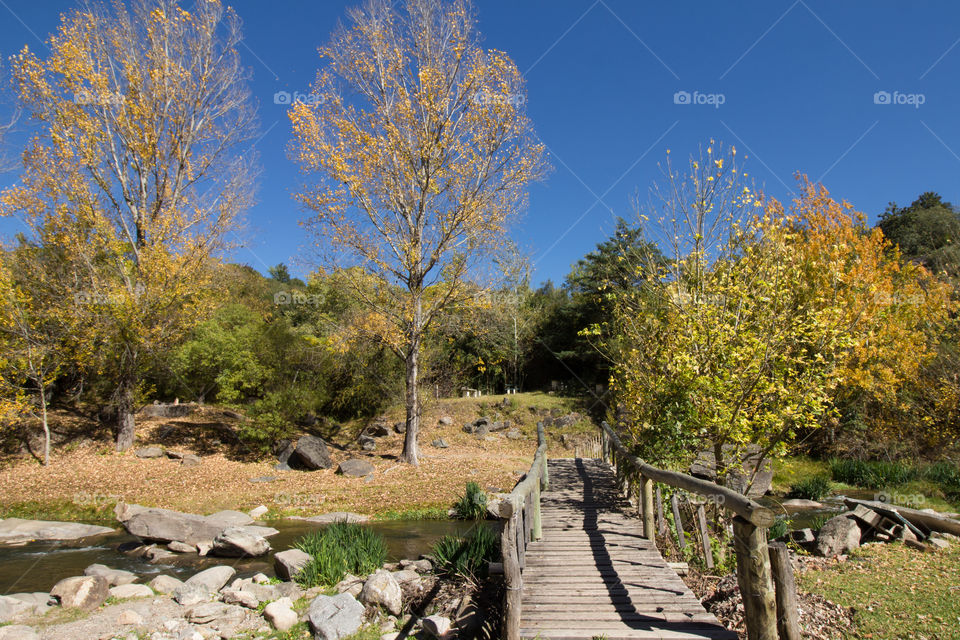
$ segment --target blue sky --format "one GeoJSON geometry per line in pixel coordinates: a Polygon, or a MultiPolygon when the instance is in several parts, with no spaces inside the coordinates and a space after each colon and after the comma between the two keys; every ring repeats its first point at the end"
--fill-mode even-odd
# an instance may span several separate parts
{"type": "MultiPolygon", "coordinates": [[[[658,3],[634,0],[476,0],[485,46],[507,51],[528,80],[528,112],[551,153],[552,175],[530,189],[530,207],[512,234],[535,262],[534,281],[561,280],[574,262],[612,232],[615,215],[632,216],[631,199],[638,191],[644,199],[668,148],[675,159],[684,158],[710,137],[734,145],[747,157],[747,168],[769,196],[791,199],[795,172],[803,172],[875,219],[891,200],[907,205],[922,191],[935,190],[948,200],[960,203],[960,84],[960,4],[952,0],[916,3],[899,0],[747,0],[731,4],[686,0],[658,3]],[[723,104],[692,104],[698,100],[723,104]]],[[[231,257],[261,270],[283,261],[303,275],[302,258],[310,256],[298,223],[305,215],[290,198],[301,180],[285,151],[291,134],[285,106],[273,104],[276,91],[308,93],[320,61],[316,52],[353,1],[236,0],[232,5],[245,23],[246,42],[242,54],[253,75],[252,91],[259,103],[263,136],[257,144],[262,167],[257,206],[250,212],[244,246],[231,257]]],[[[71,2],[0,0],[0,53],[5,58],[27,44],[37,52],[71,2]]],[[[0,220],[0,232],[9,236],[17,225],[0,220]]]]}

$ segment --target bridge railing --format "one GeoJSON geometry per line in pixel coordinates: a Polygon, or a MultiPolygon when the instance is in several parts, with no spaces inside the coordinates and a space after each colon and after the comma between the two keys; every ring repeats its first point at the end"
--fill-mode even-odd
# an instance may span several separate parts
{"type": "Polygon", "coordinates": [[[548,488],[547,445],[543,423],[537,423],[538,447],[530,469],[509,495],[502,500],[499,507],[499,513],[503,526],[501,536],[502,568],[505,580],[506,592],[504,614],[504,637],[510,640],[519,640],[522,588],[522,572],[525,565],[526,543],[542,538],[540,492],[548,488]]]}
{"type": "Polygon", "coordinates": [[[630,453],[607,423],[601,424],[601,450],[603,460],[614,465],[619,474],[638,476],[644,537],[656,543],[656,529],[654,505],[654,483],[658,482],[705,497],[722,508],[734,514],[733,523],[734,546],[737,563],[737,577],[744,604],[745,620],[749,640],[790,640],[800,637],[795,618],[795,587],[788,557],[785,568],[781,558],[777,558],[778,574],[773,576],[770,552],[767,541],[767,529],[775,523],[775,515],[771,510],[741,494],[723,486],[682,473],[653,467],[630,453]],[[781,588],[774,590],[774,579],[781,588]]]}

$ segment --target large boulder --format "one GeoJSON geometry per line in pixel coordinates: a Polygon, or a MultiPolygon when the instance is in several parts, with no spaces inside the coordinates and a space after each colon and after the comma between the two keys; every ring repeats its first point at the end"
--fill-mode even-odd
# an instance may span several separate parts
{"type": "Polygon", "coordinates": [[[375,472],[375,467],[367,461],[356,458],[352,458],[339,463],[336,473],[342,475],[353,477],[361,477],[366,476],[375,472]]]}
{"type": "Polygon", "coordinates": [[[40,640],[40,636],[30,627],[22,625],[11,625],[9,626],[0,627],[0,640],[40,640]]]}
{"type": "Polygon", "coordinates": [[[299,549],[290,549],[276,553],[274,557],[274,565],[276,574],[280,579],[289,581],[294,579],[295,577],[312,558],[309,554],[299,549]]]}
{"type": "Polygon", "coordinates": [[[0,519],[0,543],[20,543],[34,541],[59,540],[70,540],[112,533],[115,529],[107,527],[70,522],[31,520],[16,518],[0,519]]]}
{"type": "MultiPolygon", "coordinates": [[[[10,593],[7,597],[25,604],[30,608],[29,612],[38,615],[42,615],[50,609],[51,598],[49,593],[43,592],[22,593],[10,593]]],[[[0,622],[4,622],[2,613],[0,615],[0,622]]],[[[0,602],[4,598],[0,597],[0,602]]]]}
{"type": "Polygon", "coordinates": [[[308,517],[298,516],[292,516],[288,519],[302,520],[317,524],[329,524],[337,522],[356,523],[364,523],[369,521],[370,517],[365,515],[349,512],[330,512],[328,513],[308,517]]]}
{"type": "Polygon", "coordinates": [[[221,524],[225,527],[243,526],[255,524],[255,519],[248,514],[243,512],[232,510],[224,510],[204,517],[206,520],[221,524]]]}
{"type": "Polygon", "coordinates": [[[299,439],[295,449],[289,461],[291,465],[305,468],[311,470],[327,469],[333,466],[326,444],[321,438],[314,436],[304,436],[299,439]]]}
{"type": "Polygon", "coordinates": [[[84,571],[84,575],[91,576],[100,576],[107,580],[110,587],[129,584],[135,582],[139,579],[137,575],[129,571],[114,569],[102,564],[94,564],[87,567],[84,571]]]}
{"type": "Polygon", "coordinates": [[[199,406],[193,403],[181,404],[166,404],[156,403],[143,407],[139,412],[141,416],[156,418],[175,418],[184,417],[194,412],[199,406]]]}
{"type": "Polygon", "coordinates": [[[377,422],[368,426],[363,430],[362,434],[373,438],[377,438],[389,436],[391,433],[391,427],[382,422],[377,422]]]}
{"type": "Polygon", "coordinates": [[[829,557],[847,553],[860,547],[861,531],[856,521],[845,516],[837,516],[827,521],[817,533],[817,537],[815,550],[818,555],[829,557]]]}
{"type": "Polygon", "coordinates": [[[234,568],[226,565],[219,565],[202,571],[195,574],[185,581],[184,584],[202,586],[212,593],[218,591],[226,585],[234,576],[236,572],[234,568]]]}
{"type": "Polygon", "coordinates": [[[140,584],[126,584],[109,588],[109,596],[120,599],[151,597],[155,594],[152,589],[146,585],[140,584]]]}
{"type": "Polygon", "coordinates": [[[21,618],[33,612],[33,606],[19,599],[7,596],[0,596],[0,624],[8,623],[21,618]]]}
{"type": "Polygon", "coordinates": [[[51,590],[50,595],[58,599],[63,608],[72,608],[91,611],[99,607],[109,596],[109,583],[105,578],[98,576],[79,576],[64,579],[58,582],[51,590]]]}
{"type": "Polygon", "coordinates": [[[252,531],[253,527],[227,527],[213,541],[212,553],[219,556],[238,557],[255,557],[267,554],[271,549],[270,543],[263,537],[252,531]]]}
{"type": "Polygon", "coordinates": [[[383,570],[379,570],[367,579],[360,594],[361,601],[374,606],[382,606],[394,615],[399,615],[402,610],[402,593],[399,584],[390,572],[383,570]]]}
{"type": "Polygon", "coordinates": [[[284,597],[270,603],[264,608],[263,613],[264,618],[273,625],[275,629],[282,632],[287,631],[295,625],[298,621],[298,614],[292,610],[292,601],[288,598],[284,597]]]}
{"type": "Polygon", "coordinates": [[[165,595],[173,594],[176,589],[184,584],[182,581],[171,576],[165,575],[159,575],[152,579],[149,583],[150,588],[157,593],[165,595]]]}
{"type": "Polygon", "coordinates": [[[364,607],[353,596],[347,593],[342,593],[336,596],[319,595],[311,603],[308,610],[308,619],[317,640],[341,640],[355,633],[363,625],[364,607]]]}
{"type": "Polygon", "coordinates": [[[120,503],[115,510],[117,517],[128,532],[146,542],[169,543],[175,541],[196,547],[201,544],[210,545],[225,529],[242,524],[241,528],[251,534],[266,537],[277,534],[277,530],[267,527],[249,526],[253,519],[246,514],[235,511],[223,511],[207,516],[185,513],[164,509],[148,508],[137,505],[120,503]]]}
{"type": "Polygon", "coordinates": [[[144,459],[149,459],[160,458],[164,456],[164,450],[160,447],[152,446],[137,449],[135,452],[136,457],[144,459]]]}

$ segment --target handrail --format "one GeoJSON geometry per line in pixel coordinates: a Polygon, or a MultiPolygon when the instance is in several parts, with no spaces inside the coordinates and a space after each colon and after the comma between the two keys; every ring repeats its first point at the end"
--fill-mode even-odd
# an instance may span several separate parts
{"type": "MultiPolygon", "coordinates": [[[[737,565],[737,578],[744,605],[745,624],[749,640],[791,640],[800,636],[796,618],[786,615],[791,605],[782,604],[774,587],[774,580],[779,585],[793,585],[793,574],[789,561],[772,564],[767,539],[767,529],[775,523],[773,511],[728,488],[678,472],[664,470],[650,465],[627,451],[616,434],[606,422],[601,422],[602,458],[616,467],[619,476],[628,467],[640,476],[644,537],[656,542],[654,503],[654,481],[659,482],[709,498],[719,506],[737,514],[733,519],[733,539],[737,565]]],[[[706,524],[701,511],[701,525],[705,532],[706,524]]],[[[674,502],[675,520],[680,518],[674,502]]],[[[793,602],[789,597],[785,596],[783,602],[793,602]]],[[[677,521],[679,536],[681,530],[677,521]]],[[[711,552],[705,547],[705,554],[711,552]]]]}
{"type": "Polygon", "coordinates": [[[522,574],[525,563],[526,544],[542,537],[540,502],[541,491],[548,489],[547,455],[547,444],[543,422],[538,422],[537,426],[538,446],[530,469],[508,496],[504,497],[499,506],[499,516],[504,521],[501,536],[501,550],[506,587],[504,619],[504,637],[510,640],[518,640],[521,608],[522,574]]]}
{"type": "Polygon", "coordinates": [[[772,510],[729,488],[679,472],[664,470],[650,465],[639,458],[630,454],[622,444],[619,438],[606,422],[601,422],[603,432],[623,459],[643,477],[710,498],[721,506],[733,512],[756,526],[768,528],[775,523],[775,515],[772,510]]]}

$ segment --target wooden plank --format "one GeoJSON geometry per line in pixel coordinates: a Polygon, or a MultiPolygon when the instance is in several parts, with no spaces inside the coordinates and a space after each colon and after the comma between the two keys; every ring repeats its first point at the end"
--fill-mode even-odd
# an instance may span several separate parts
{"type": "Polygon", "coordinates": [[[712,548],[706,518],[704,504],[699,504],[697,511],[705,565],[707,569],[714,569],[714,563],[712,553],[712,548]]]}
{"type": "Polygon", "coordinates": [[[779,640],[801,640],[801,634],[799,624],[798,603],[794,573],[788,549],[784,543],[777,542],[768,544],[770,556],[772,576],[775,588],[777,616],[777,628],[779,640]]]}
{"type": "Polygon", "coordinates": [[[685,534],[683,529],[681,516],[679,506],[679,501],[675,492],[671,496],[671,504],[678,540],[678,545],[680,550],[684,549],[686,545],[685,534]]]}

